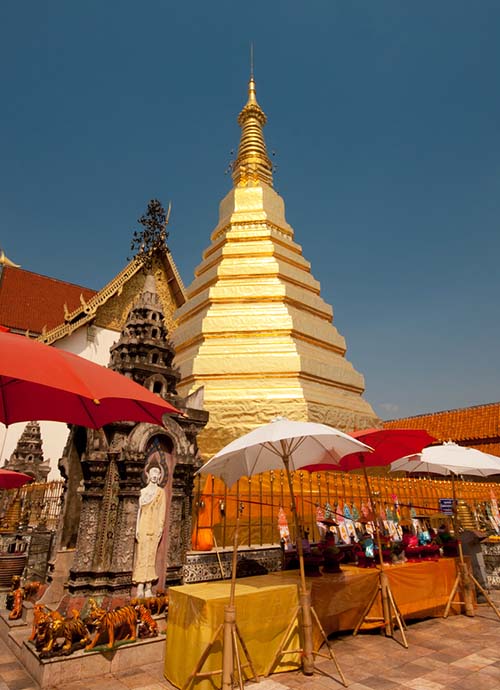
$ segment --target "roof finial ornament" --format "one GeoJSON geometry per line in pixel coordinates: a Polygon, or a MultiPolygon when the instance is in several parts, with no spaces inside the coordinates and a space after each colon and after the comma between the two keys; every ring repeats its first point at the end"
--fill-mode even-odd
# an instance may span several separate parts
{"type": "Polygon", "coordinates": [[[8,258],[5,254],[4,250],[0,248],[0,270],[2,266],[15,267],[20,267],[20,265],[16,264],[8,258]]]}
{"type": "Polygon", "coordinates": [[[251,42],[250,45],[250,78],[253,79],[254,77],[254,57],[253,42],[251,42]]]}
{"type": "Polygon", "coordinates": [[[134,232],[131,244],[131,251],[136,252],[135,258],[141,260],[146,268],[150,270],[153,264],[153,257],[156,252],[168,252],[168,248],[166,244],[169,234],[167,230],[172,206],[170,201],[166,212],[159,199],[152,199],[148,205],[147,211],[138,221],[143,228],[134,232]]]}

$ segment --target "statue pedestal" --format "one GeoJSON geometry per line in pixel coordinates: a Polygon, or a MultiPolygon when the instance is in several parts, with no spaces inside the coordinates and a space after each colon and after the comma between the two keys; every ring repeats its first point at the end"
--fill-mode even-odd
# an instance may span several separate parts
{"type": "Polygon", "coordinates": [[[165,640],[165,635],[160,635],[155,638],[150,638],[116,648],[107,652],[90,652],[78,651],[67,657],[56,657],[45,660],[40,660],[29,643],[24,643],[22,648],[20,661],[42,688],[57,686],[64,687],[74,681],[89,679],[97,676],[101,677],[106,674],[115,673],[158,662],[164,658],[165,640]]]}
{"type": "Polygon", "coordinates": [[[51,580],[49,586],[37,603],[43,603],[51,609],[55,609],[63,597],[66,593],[66,586],[69,576],[69,572],[74,559],[75,549],[65,549],[57,552],[54,569],[51,575],[51,580]]]}
{"type": "Polygon", "coordinates": [[[154,638],[148,638],[107,651],[94,651],[86,652],[79,650],[68,656],[63,656],[40,660],[31,643],[27,642],[31,629],[23,620],[8,621],[8,611],[0,611],[0,637],[7,645],[27,671],[42,688],[59,687],[63,688],[74,681],[90,679],[94,677],[146,666],[163,660],[165,649],[165,634],[160,634],[154,638]]]}

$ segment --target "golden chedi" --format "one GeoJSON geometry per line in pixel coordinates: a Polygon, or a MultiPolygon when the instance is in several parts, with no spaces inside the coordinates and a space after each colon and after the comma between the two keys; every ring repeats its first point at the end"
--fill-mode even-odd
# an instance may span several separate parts
{"type": "Polygon", "coordinates": [[[232,172],[234,187],[220,203],[219,222],[211,236],[211,242],[195,272],[195,279],[187,290],[188,301],[176,311],[177,328],[173,336],[176,350],[176,364],[180,369],[179,395],[186,396],[203,386],[205,408],[210,414],[209,423],[197,439],[203,457],[208,458],[230,441],[279,415],[292,419],[322,422],[344,430],[377,426],[379,421],[370,405],[363,399],[364,379],[345,358],[346,342],[334,326],[332,308],[320,297],[320,285],[311,274],[309,262],[302,256],[302,249],[294,240],[294,231],[286,220],[283,200],[273,189],[272,164],[268,155],[263,134],[266,117],[256,98],[255,82],[252,75],[249,84],[248,101],[237,119],[242,131],[239,148],[232,172]]]}

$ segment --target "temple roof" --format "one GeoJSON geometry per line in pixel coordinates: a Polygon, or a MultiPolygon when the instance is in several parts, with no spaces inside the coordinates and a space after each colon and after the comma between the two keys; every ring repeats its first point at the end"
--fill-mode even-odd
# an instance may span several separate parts
{"type": "MultiPolygon", "coordinates": [[[[51,344],[70,334],[82,326],[93,321],[96,317],[99,308],[105,305],[112,297],[121,295],[126,284],[137,274],[144,271],[144,264],[140,259],[135,258],[103,288],[97,292],[93,292],[89,300],[81,300],[75,310],[65,310],[64,319],[59,321],[57,325],[38,338],[47,344],[51,344]]],[[[175,304],[175,308],[180,307],[186,300],[183,283],[169,251],[158,253],[158,260],[161,260],[167,275],[168,286],[175,304]]],[[[117,330],[122,330],[120,326],[117,330]]]]}
{"type": "MultiPolygon", "coordinates": [[[[134,259],[117,275],[99,291],[94,290],[11,266],[4,265],[0,273],[0,326],[6,327],[15,332],[29,332],[47,344],[51,344],[70,334],[82,326],[95,320],[98,309],[106,304],[112,297],[121,295],[127,283],[137,274],[143,270],[143,263],[138,259],[134,259]]],[[[161,256],[171,294],[177,308],[185,302],[184,286],[170,253],[166,250],[161,256]]]]}
{"type": "Polygon", "coordinates": [[[65,313],[64,307],[65,303],[69,310],[75,310],[80,303],[80,295],[87,301],[95,294],[94,290],[8,265],[4,265],[0,275],[0,324],[9,328],[14,331],[24,332],[29,331],[33,334],[40,334],[44,328],[50,329],[63,321],[65,313]]]}
{"type": "Polygon", "coordinates": [[[500,455],[500,401],[471,407],[454,409],[405,418],[391,420],[383,422],[384,428],[419,429],[424,429],[442,442],[450,440],[496,455],[500,455]]]}

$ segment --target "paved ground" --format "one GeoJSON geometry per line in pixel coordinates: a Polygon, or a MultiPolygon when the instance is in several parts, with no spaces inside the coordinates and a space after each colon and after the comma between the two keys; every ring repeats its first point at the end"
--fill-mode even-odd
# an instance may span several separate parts
{"type": "MultiPolygon", "coordinates": [[[[377,633],[365,633],[355,637],[344,635],[333,639],[332,647],[352,690],[500,690],[500,622],[488,605],[480,605],[474,618],[454,615],[448,619],[432,619],[411,624],[407,632],[410,647],[407,651],[395,642],[377,633]]],[[[155,666],[65,685],[64,690],[173,690],[173,686],[163,678],[162,662],[158,662],[155,666]]],[[[343,687],[336,681],[335,668],[332,662],[320,658],[317,665],[319,672],[312,677],[307,677],[298,672],[277,674],[259,684],[247,683],[247,689],[254,687],[258,690],[314,690],[339,689],[343,687]]],[[[20,665],[4,644],[0,640],[0,690],[38,690],[38,686],[20,665]]],[[[500,604],[500,591],[493,595],[495,602],[500,604]]]]}

